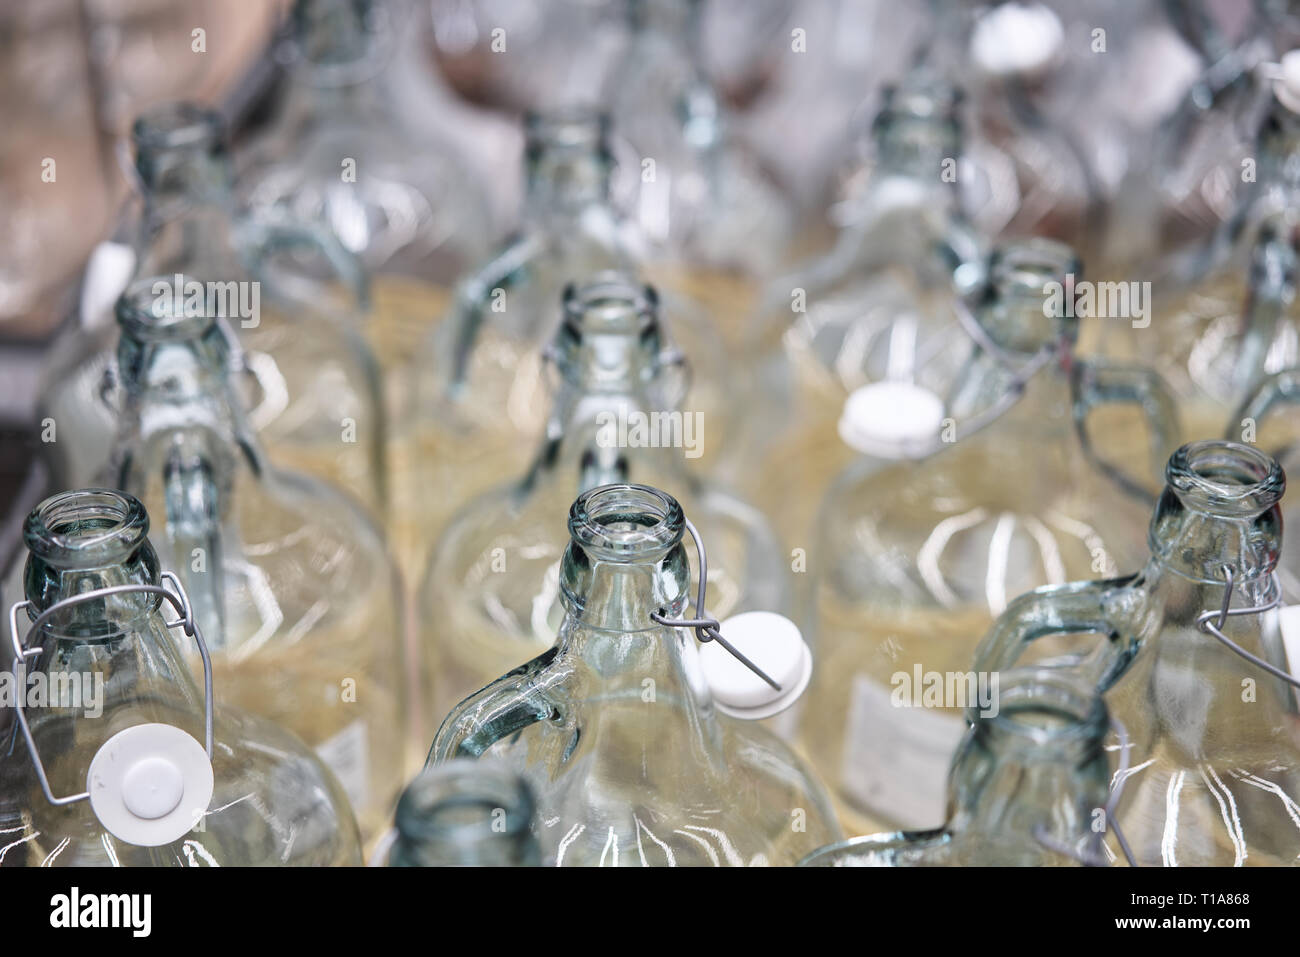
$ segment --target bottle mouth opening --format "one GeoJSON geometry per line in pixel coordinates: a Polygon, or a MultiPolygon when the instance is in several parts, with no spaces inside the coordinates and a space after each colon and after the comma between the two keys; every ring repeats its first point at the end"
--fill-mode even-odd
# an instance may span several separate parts
{"type": "Polygon", "coordinates": [[[31,553],[54,566],[96,563],[131,554],[146,538],[149,526],[148,516],[141,502],[128,494],[112,490],[94,488],[61,493],[44,500],[27,517],[24,528],[24,540],[31,553]]]}
{"type": "Polygon", "coordinates": [[[1185,502],[1216,513],[1228,515],[1255,514],[1276,504],[1285,490],[1286,480],[1282,467],[1273,457],[1254,447],[1224,440],[1206,440],[1184,445],[1173,454],[1166,468],[1166,481],[1185,502]]]}
{"type": "Polygon", "coordinates": [[[394,818],[401,838],[418,842],[431,841],[466,843],[523,835],[530,830],[535,804],[531,791],[524,780],[507,768],[485,761],[458,759],[425,771],[403,792],[394,818]]]}
{"type": "Polygon", "coordinates": [[[143,341],[177,341],[202,335],[222,313],[222,305],[234,283],[205,283],[181,274],[150,277],[132,282],[119,298],[115,307],[116,319],[126,334],[143,341]]]}
{"type": "Polygon", "coordinates": [[[569,283],[564,290],[562,300],[564,320],[569,329],[578,334],[639,334],[657,324],[659,302],[657,292],[650,285],[637,283],[634,279],[615,272],[605,272],[582,284],[569,283]]]}
{"type": "Polygon", "coordinates": [[[151,150],[190,149],[219,146],[224,140],[224,121],[218,112],[187,102],[177,102],[154,107],[142,114],[132,126],[132,138],[138,150],[145,151],[151,150]]]}
{"type": "Polygon", "coordinates": [[[586,549],[602,551],[625,557],[647,552],[661,552],[679,543],[685,527],[682,509],[673,497],[657,489],[645,485],[614,484],[593,488],[580,495],[571,508],[569,519],[569,530],[573,539],[586,549]]]}
{"type": "Polygon", "coordinates": [[[583,106],[573,106],[555,110],[529,112],[525,118],[526,158],[531,162],[550,155],[598,155],[605,159],[611,156],[609,145],[611,122],[609,114],[595,107],[583,106]]]}
{"type": "Polygon", "coordinates": [[[1108,714],[1103,700],[1092,683],[1065,669],[1034,668],[1011,670],[999,673],[996,684],[990,683],[998,713],[986,716],[977,708],[971,708],[971,717],[980,731],[1020,741],[1030,747],[1057,746],[1071,742],[1084,742],[1098,738],[1108,727],[1108,714]]]}
{"type": "Polygon", "coordinates": [[[990,266],[990,278],[997,293],[1004,298],[1020,296],[1042,298],[1046,282],[1064,284],[1069,275],[1078,280],[1082,273],[1082,263],[1072,247],[1060,242],[1039,237],[1004,244],[994,252],[990,266]]]}

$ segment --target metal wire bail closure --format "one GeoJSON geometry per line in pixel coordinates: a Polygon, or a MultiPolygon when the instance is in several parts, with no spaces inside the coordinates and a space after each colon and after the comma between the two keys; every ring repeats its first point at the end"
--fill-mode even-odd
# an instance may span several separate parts
{"type": "Polygon", "coordinates": [[[1275,574],[1270,574],[1269,594],[1273,597],[1261,605],[1234,609],[1230,608],[1235,583],[1233,569],[1226,564],[1222,566],[1225,579],[1224,597],[1220,609],[1203,611],[1196,619],[1198,629],[1214,637],[1232,651],[1244,659],[1294,687],[1300,688],[1300,680],[1283,670],[1247,651],[1231,640],[1222,630],[1229,617],[1262,614],[1278,607],[1281,603],[1281,589],[1275,574]]]}
{"type": "Polygon", "coordinates": [[[209,653],[180,580],[170,572],[163,572],[160,578],[174,588],[142,584],[119,585],[92,590],[57,601],[36,617],[22,639],[19,634],[18,612],[35,607],[30,600],[17,601],[9,609],[10,636],[15,656],[13,674],[18,680],[25,661],[41,654],[44,646],[26,647],[26,641],[58,612],[81,603],[114,595],[134,593],[154,594],[170,602],[179,617],[164,622],[169,629],[179,627],[196,642],[203,664],[205,741],[202,746],[186,732],[171,725],[156,723],[136,725],[117,733],[99,748],[87,772],[87,791],[63,797],[54,796],[26,715],[21,693],[15,695],[14,709],[45,799],[54,806],[66,806],[86,799],[105,828],[124,841],[141,846],[156,846],[174,841],[193,828],[206,809],[213,791],[213,677],[209,653]]]}
{"type": "MultiPolygon", "coordinates": [[[[767,612],[735,616],[729,620],[735,627],[747,632],[751,638],[767,637],[771,644],[771,629],[746,627],[742,620],[748,618],[766,618],[780,620],[786,630],[794,634],[802,657],[792,659],[801,663],[802,667],[786,667],[792,676],[784,687],[722,636],[720,622],[708,614],[706,603],[707,575],[708,570],[706,549],[698,531],[689,519],[684,519],[684,523],[695,544],[699,560],[698,585],[693,618],[672,619],[653,611],[650,616],[656,623],[670,627],[693,629],[700,643],[715,642],[741,664],[780,696],[756,706],[749,703],[728,707],[721,696],[717,698],[718,708],[737,717],[765,717],[784,709],[800,695],[811,674],[811,658],[794,625],[782,616],[767,612]]],[[[715,687],[715,696],[723,693],[724,684],[715,687]]],[[[711,686],[720,675],[714,674],[710,676],[711,686]]],[[[784,638],[786,634],[778,629],[778,633],[784,638]]]]}

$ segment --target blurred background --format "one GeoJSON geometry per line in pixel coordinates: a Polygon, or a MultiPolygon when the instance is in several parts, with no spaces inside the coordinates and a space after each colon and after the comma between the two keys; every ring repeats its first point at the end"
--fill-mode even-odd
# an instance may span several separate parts
{"type": "MultiPolygon", "coordinates": [[[[1005,103],[1013,94],[965,83],[983,130],[993,140],[1048,126],[1060,134],[1079,170],[1066,169],[1060,149],[1046,150],[1037,186],[1049,199],[1009,191],[991,162],[981,224],[992,232],[1061,233],[1100,262],[1125,260],[1124,240],[1135,235],[1116,202],[1163,150],[1186,166],[1178,228],[1204,235],[1230,207],[1221,167],[1230,157],[1231,136],[1207,119],[1227,101],[1246,103],[1257,85],[1249,82],[1252,67],[1286,49],[1294,32],[1288,4],[1263,0],[1070,0],[1016,7],[1053,12],[1048,27],[1029,19],[1013,43],[969,34],[968,4],[911,0],[706,0],[678,68],[703,70],[729,119],[728,134],[743,142],[781,190],[797,218],[798,247],[806,253],[827,245],[839,218],[850,215],[853,182],[862,176],[861,147],[885,85],[900,80],[928,47],[932,62],[946,62],[942,45],[958,33],[952,69],[983,78],[1014,75],[1040,114],[1008,131],[1005,103]],[[1180,118],[1190,131],[1173,146],[1154,137],[1180,118]],[[1079,51],[1096,50],[1099,29],[1105,56],[1081,70],[1079,51]]],[[[235,150],[273,114],[286,70],[275,40],[290,10],[283,0],[3,0],[0,4],[0,109],[5,133],[0,152],[0,204],[5,240],[0,246],[0,510],[11,542],[18,518],[42,491],[41,477],[32,475],[32,411],[43,357],[62,325],[75,321],[87,262],[97,244],[123,222],[134,198],[127,135],[133,118],[157,102],[190,99],[219,108],[229,122],[235,150]],[[57,156],[57,181],[42,180],[43,160],[57,156]]],[[[390,5],[405,25],[395,61],[415,53],[401,111],[435,129],[476,174],[491,205],[483,230],[492,237],[506,231],[519,202],[522,111],[605,98],[625,60],[631,21],[622,0],[416,0],[390,5]]],[[[1249,109],[1233,107],[1228,129],[1247,136],[1249,109]]],[[[1017,162],[1034,163],[1032,146],[1017,162]]],[[[1004,178],[1025,182],[1022,170],[1004,178]]]]}

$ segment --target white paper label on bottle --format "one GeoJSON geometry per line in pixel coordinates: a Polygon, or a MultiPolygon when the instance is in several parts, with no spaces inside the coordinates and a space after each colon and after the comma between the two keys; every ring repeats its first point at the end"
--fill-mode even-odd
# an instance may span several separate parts
{"type": "Polygon", "coordinates": [[[358,719],[315,748],[317,755],[330,769],[338,779],[353,806],[358,809],[367,804],[369,785],[368,735],[365,720],[358,719]]]}
{"type": "Polygon", "coordinates": [[[921,707],[895,707],[888,688],[863,676],[855,676],[852,687],[841,774],[841,786],[854,801],[871,812],[907,829],[938,827],[944,823],[948,769],[954,753],[966,730],[966,721],[955,715],[921,707]]]}

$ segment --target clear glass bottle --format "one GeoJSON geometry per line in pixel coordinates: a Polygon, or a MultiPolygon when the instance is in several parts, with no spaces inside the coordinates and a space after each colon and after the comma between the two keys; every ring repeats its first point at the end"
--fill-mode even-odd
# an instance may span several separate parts
{"type": "Polygon", "coordinates": [[[727,110],[703,68],[702,0],[623,0],[631,37],[604,94],[621,129],[641,158],[642,172],[637,219],[648,237],[671,259],[690,271],[700,268],[749,276],[765,275],[782,262],[795,222],[788,198],[760,163],[728,130],[727,110]]]}
{"type": "Polygon", "coordinates": [[[1054,304],[1047,290],[1081,271],[1068,246],[1044,240],[1002,247],[992,261],[990,285],[973,315],[964,368],[943,400],[896,385],[859,394],[845,425],[866,452],[835,480],[822,503],[810,554],[811,605],[807,627],[816,657],[816,671],[800,717],[800,740],[819,773],[836,794],[843,819],[862,834],[891,827],[928,828],[941,824],[947,761],[965,728],[960,704],[923,710],[894,708],[890,690],[915,673],[965,673],[980,638],[1013,597],[1033,587],[1116,571],[1145,552],[1139,533],[1153,493],[1144,493],[1140,462],[1149,461],[1153,477],[1178,435],[1173,408],[1159,381],[1144,369],[1079,359],[1073,352],[1077,321],[1062,299],[1054,304]],[[1141,448],[1115,449],[1103,429],[1100,449],[1088,439],[1091,416],[1131,402],[1153,416],[1146,429],[1154,455],[1141,448]],[[1117,494],[1111,479],[1127,483],[1132,494],[1117,494]],[[1135,476],[1116,470],[1111,460],[1124,461],[1135,476]]]}
{"type": "MultiPolygon", "coordinates": [[[[25,570],[28,629],[48,610],[52,614],[36,633],[24,632],[28,674],[64,688],[57,701],[26,701],[25,715],[52,797],[82,795],[85,799],[54,805],[45,792],[22,734],[7,735],[5,764],[25,760],[20,835],[6,834],[6,843],[15,842],[28,864],[46,866],[213,866],[354,865],[361,862],[356,826],[338,782],[296,737],[272,723],[224,706],[223,683],[212,683],[217,702],[207,738],[205,692],[194,684],[178,645],[190,637],[169,635],[171,611],[161,597],[160,561],[148,538],[149,519],[140,501],[118,492],[92,489],[55,495],[29,515],[23,532],[30,552],[25,570]],[[128,771],[116,783],[98,762],[127,731],[156,735],[160,723],[203,755],[202,741],[208,740],[210,798],[179,829],[183,836],[158,843],[146,835],[162,807],[145,807],[128,771]],[[126,817],[101,797],[100,788],[119,795],[123,806],[141,817],[126,817]],[[154,592],[125,591],[77,600],[93,590],[142,585],[154,592]]],[[[181,783],[174,802],[183,816],[186,795],[202,802],[203,784],[194,768],[175,761],[177,753],[164,751],[161,758],[137,753],[138,764],[165,759],[181,783]]]]}
{"type": "Polygon", "coordinates": [[[690,574],[682,539],[686,527],[682,509],[671,496],[643,485],[607,485],[582,493],[569,512],[570,543],[559,571],[565,614],[554,647],[498,679],[454,708],[435,737],[428,761],[434,765],[461,756],[501,758],[525,777],[538,795],[537,835],[545,859],[559,865],[789,865],[838,835],[838,827],[821,787],[782,743],[762,727],[719,714],[704,679],[694,636],[687,630],[655,623],[652,613],[680,620],[686,608],[690,574]]]}
{"type": "MultiPolygon", "coordinates": [[[[232,212],[231,177],[220,118],[215,113],[187,104],[171,104],[149,111],[133,127],[137,169],[146,200],[134,277],[173,277],[181,272],[203,283],[240,348],[234,357],[248,401],[250,421],[276,463],[328,479],[382,515],[386,497],[385,424],[376,363],[355,329],[368,293],[361,265],[326,233],[278,216],[242,217],[232,212]],[[328,287],[309,279],[294,259],[299,252],[330,260],[338,282],[328,287]]],[[[120,400],[113,365],[118,330],[110,323],[89,333],[74,333],[55,351],[45,371],[38,415],[55,429],[55,440],[45,445],[56,486],[73,487],[92,481],[106,461],[120,400]]]]}
{"type": "Polygon", "coordinates": [[[1234,210],[1212,236],[1171,259],[1153,284],[1158,301],[1169,303],[1146,329],[1107,328],[1098,348],[1113,356],[1137,356],[1157,369],[1175,390],[1190,437],[1218,436],[1225,420],[1268,375],[1300,364],[1300,328],[1295,305],[1298,209],[1300,205],[1300,112],[1300,96],[1293,99],[1282,80],[1277,81],[1254,147],[1251,170],[1256,180],[1241,187],[1234,210]]]}
{"type": "Polygon", "coordinates": [[[765,519],[753,508],[693,469],[723,420],[716,410],[684,396],[692,373],[686,358],[672,347],[660,318],[655,291],[616,273],[605,273],[564,291],[563,324],[547,354],[555,387],[552,409],[532,464],[519,480],[484,491],[465,505],[447,525],[426,564],[419,609],[426,660],[433,661],[434,713],[440,714],[488,681],[551,646],[561,619],[559,570],[568,538],[555,516],[563,515],[578,494],[599,485],[636,481],[674,490],[709,543],[711,612],[722,618],[747,609],[789,613],[790,588],[787,559],[765,519]]]}
{"type": "Polygon", "coordinates": [[[300,221],[321,223],[362,261],[371,277],[372,312],[364,330],[386,369],[403,363],[450,301],[450,285],[485,255],[492,230],[483,192],[450,142],[396,107],[398,92],[393,59],[404,53],[416,10],[392,0],[297,0],[291,14],[288,35],[278,51],[288,66],[288,87],[278,112],[240,156],[241,193],[254,208],[283,208],[300,221]]]}
{"type": "Polygon", "coordinates": [[[267,461],[235,395],[228,365],[229,339],[210,312],[174,311],[171,298],[156,299],[153,279],[137,281],[117,304],[122,333],[117,362],[125,398],[107,482],[140,498],[157,521],[154,538],[163,560],[181,578],[210,649],[225,700],[295,731],[331,766],[349,794],[367,841],[388,821],[404,778],[410,740],[428,733],[409,728],[401,608],[397,575],[380,533],[353,500],[313,478],[277,469],[267,461]]]}
{"type": "Polygon", "coordinates": [[[1082,863],[1100,864],[1107,861],[1100,834],[1092,829],[1098,812],[1107,810],[1111,772],[1105,748],[1110,721],[1103,700],[1091,683],[1065,670],[1016,669],[1000,674],[995,707],[970,709],[971,726],[952,757],[948,780],[947,823],[935,830],[885,833],[853,838],[818,850],[800,862],[800,866],[837,867],[864,866],[1067,866],[1082,863]]]}
{"type": "MultiPolygon", "coordinates": [[[[1300,366],[1269,375],[1229,420],[1224,435],[1231,440],[1238,440],[1262,448],[1275,458],[1287,473],[1300,474],[1300,378],[1300,366]]],[[[1284,539],[1276,571],[1286,606],[1300,605],[1300,535],[1291,535],[1284,539]]],[[[1300,496],[1282,502],[1283,527],[1300,528],[1300,496]]],[[[1284,636],[1293,621],[1300,625],[1300,613],[1282,611],[1284,636]]],[[[1290,656],[1300,662],[1300,644],[1290,656]]],[[[1287,638],[1287,643],[1299,640],[1287,638]]]]}
{"type": "Polygon", "coordinates": [[[530,788],[520,776],[487,760],[477,761],[465,757],[426,770],[404,791],[396,812],[397,836],[386,859],[389,866],[414,867],[456,866],[489,867],[524,867],[541,865],[540,851],[532,829],[536,805],[530,788]]]}
{"type": "MultiPolygon", "coordinates": [[[[401,554],[417,568],[429,541],[435,540],[452,512],[493,480],[524,467],[528,448],[546,426],[546,385],[541,354],[556,332],[560,296],[566,285],[609,269],[634,274],[645,250],[635,224],[623,217],[611,200],[613,157],[607,116],[579,109],[529,116],[526,121],[526,198],[522,227],[501,249],[460,283],[453,308],[417,357],[415,415],[394,451],[395,486],[405,497],[397,514],[406,516],[397,527],[401,554]],[[424,494],[429,486],[443,490],[439,497],[424,494]]],[[[698,395],[714,394],[710,407],[721,408],[727,356],[700,310],[670,288],[664,294],[665,310],[673,316],[673,339],[697,364],[698,395]]],[[[727,430],[718,429],[719,445],[727,430]]]]}
{"type": "Polygon", "coordinates": [[[1010,604],[980,645],[974,667],[988,672],[1040,660],[1079,671],[1104,692],[1112,715],[1126,726],[1132,745],[1130,768],[1116,816],[1138,864],[1160,866],[1293,865],[1300,856],[1300,834],[1295,825],[1296,800],[1300,793],[1300,716],[1293,687],[1260,665],[1288,672],[1277,606],[1280,595],[1276,570],[1282,544],[1281,499],[1286,480],[1279,464],[1267,454],[1248,446],[1217,440],[1187,444],[1169,459],[1166,485],[1149,524],[1150,559],[1141,571],[1123,578],[1081,582],[1030,592],[1010,604]],[[1215,637],[1213,628],[1257,661],[1248,660],[1215,637]]]}
{"type": "Polygon", "coordinates": [[[806,534],[815,496],[786,497],[791,486],[819,490],[855,456],[835,427],[848,397],[856,389],[883,381],[904,381],[943,395],[965,359],[964,337],[955,329],[960,298],[979,286],[987,258],[980,238],[964,215],[954,166],[946,176],[944,167],[962,154],[957,95],[951,86],[937,83],[890,88],[873,127],[877,158],[872,181],[859,202],[860,212],[827,255],[768,285],[755,325],[752,348],[765,359],[760,371],[765,387],[786,401],[768,401],[769,416],[751,418],[745,433],[750,443],[771,453],[766,467],[751,476],[762,479],[767,494],[754,493],[768,513],[783,516],[782,530],[792,538],[806,534]]]}

